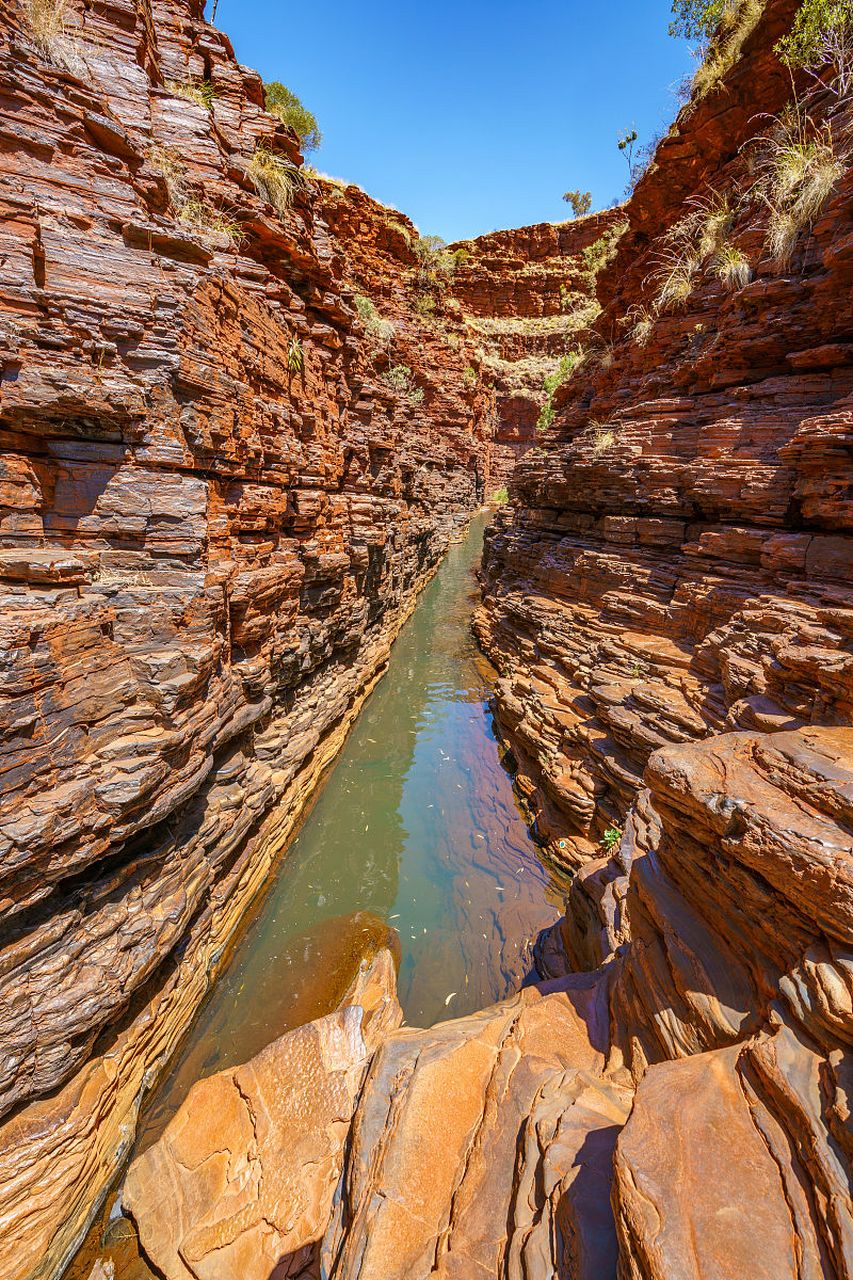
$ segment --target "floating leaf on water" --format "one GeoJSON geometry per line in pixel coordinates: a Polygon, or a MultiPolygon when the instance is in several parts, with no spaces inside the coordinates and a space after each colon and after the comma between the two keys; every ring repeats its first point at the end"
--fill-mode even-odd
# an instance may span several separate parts
{"type": "Polygon", "coordinates": [[[396,913],[388,917],[389,921],[392,920],[399,919],[400,917],[400,913],[396,913]]]}
{"type": "Polygon", "coordinates": [[[444,1002],[446,1007],[448,1006],[451,1001],[457,994],[456,991],[449,993],[444,1002]]]}

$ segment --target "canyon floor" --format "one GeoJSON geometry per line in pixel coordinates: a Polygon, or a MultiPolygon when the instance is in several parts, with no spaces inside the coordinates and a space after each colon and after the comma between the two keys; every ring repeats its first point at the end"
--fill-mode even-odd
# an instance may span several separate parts
{"type": "Polygon", "coordinates": [[[437,247],[400,213],[305,166],[297,134],[265,109],[265,87],[193,0],[69,1],[51,26],[50,7],[0,0],[0,718],[0,1274],[9,1280],[310,1280],[853,1280],[853,104],[845,48],[826,42],[817,72],[785,65],[778,52],[806,5],[743,0],[712,42],[687,100],[620,208],[437,247]]]}

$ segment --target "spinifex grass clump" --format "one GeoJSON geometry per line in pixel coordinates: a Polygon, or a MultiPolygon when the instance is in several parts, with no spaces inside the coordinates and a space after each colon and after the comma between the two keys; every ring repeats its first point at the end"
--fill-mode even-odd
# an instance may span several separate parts
{"type": "Polygon", "coordinates": [[[86,75],[87,69],[78,44],[68,33],[67,22],[68,0],[27,0],[25,11],[35,45],[46,60],[81,78],[86,75]]]}
{"type": "Polygon", "coordinates": [[[188,81],[166,80],[166,87],[170,93],[193,102],[207,110],[212,111],[216,94],[213,85],[210,81],[188,81]]]}
{"type": "Polygon", "coordinates": [[[817,128],[797,106],[779,119],[774,129],[761,140],[759,189],[769,209],[767,246],[777,266],[786,266],[790,260],[798,237],[803,229],[810,227],[825,205],[846,170],[844,158],[836,151],[829,122],[817,128]]]}
{"type": "Polygon", "coordinates": [[[203,239],[215,240],[224,238],[237,248],[246,240],[246,234],[238,220],[227,212],[215,208],[202,199],[190,198],[183,203],[178,212],[178,219],[203,239]]]}
{"type": "Polygon", "coordinates": [[[730,242],[726,241],[720,247],[714,257],[712,268],[717,277],[730,292],[734,292],[743,287],[750,281],[752,274],[749,262],[745,254],[736,246],[730,242]]]}
{"type": "Polygon", "coordinates": [[[247,167],[246,172],[259,194],[271,204],[281,216],[285,215],[292,205],[295,193],[303,181],[299,170],[282,156],[270,150],[263,142],[258,142],[247,167]]]}

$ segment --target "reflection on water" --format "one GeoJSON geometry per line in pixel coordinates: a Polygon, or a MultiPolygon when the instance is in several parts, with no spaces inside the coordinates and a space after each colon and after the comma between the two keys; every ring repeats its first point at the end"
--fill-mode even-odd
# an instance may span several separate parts
{"type": "Polygon", "coordinates": [[[494,672],[475,647],[469,627],[486,517],[477,517],[465,542],[453,546],[394,646],[387,673],[367,703],[281,867],[275,883],[195,1023],[175,1067],[149,1107],[140,1136],[142,1146],[154,1140],[197,1078],[248,1059],[283,1031],[333,1008],[346,988],[352,954],[365,944],[380,945],[389,924],[398,933],[401,951],[399,994],[408,1023],[421,1026],[484,1007],[519,985],[528,967],[528,942],[559,915],[562,893],[541,865],[514,802],[510,779],[500,764],[486,701],[494,672]]]}

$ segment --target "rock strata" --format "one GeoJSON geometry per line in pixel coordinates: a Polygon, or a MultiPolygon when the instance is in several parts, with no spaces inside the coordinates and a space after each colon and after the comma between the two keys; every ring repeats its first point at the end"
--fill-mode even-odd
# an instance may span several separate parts
{"type": "Polygon", "coordinates": [[[412,250],[400,238],[381,251],[390,216],[381,205],[304,174],[295,136],[264,110],[260,77],[236,63],[227,37],[206,23],[197,0],[64,8],[64,30],[39,37],[22,2],[0,3],[0,572],[2,647],[3,788],[0,812],[0,1272],[11,1280],[58,1274],[130,1146],[138,1109],[216,976],[246,910],[271,875],[302,809],[384,666],[393,638],[446,548],[487,493],[492,443],[484,406],[465,387],[466,342],[451,343],[417,311],[412,250]],[[381,292],[396,277],[393,341],[377,348],[354,304],[356,290],[381,292]],[[369,226],[358,254],[345,227],[369,226]],[[272,163],[288,198],[262,178],[272,163]],[[209,106],[197,100],[200,83],[211,85],[209,106]]]}

